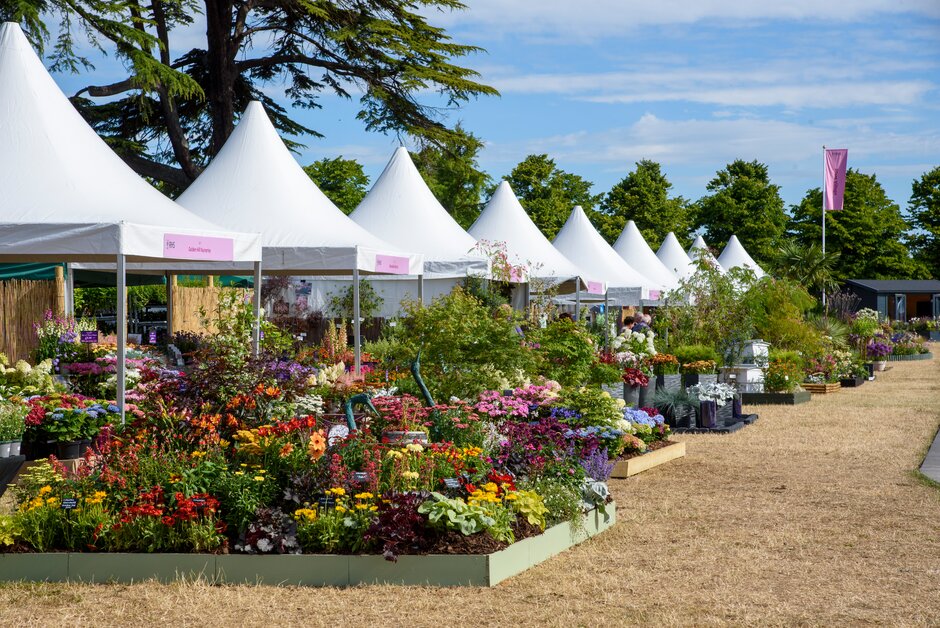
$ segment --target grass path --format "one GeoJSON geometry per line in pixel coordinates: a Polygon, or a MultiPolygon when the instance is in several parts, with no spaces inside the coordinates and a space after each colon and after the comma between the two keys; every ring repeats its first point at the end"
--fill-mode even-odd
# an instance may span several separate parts
{"type": "Polygon", "coordinates": [[[256,587],[215,587],[202,584],[168,585],[20,585],[0,587],[0,625],[57,625],[77,621],[101,626],[164,623],[171,625],[504,625],[747,624],[766,625],[940,625],[940,490],[919,480],[914,473],[940,423],[940,359],[927,362],[901,362],[861,388],[817,398],[799,407],[761,407],[758,423],[730,436],[688,436],[688,457],[636,477],[612,482],[620,521],[614,529],[493,589],[366,587],[345,590],[256,587]]]}

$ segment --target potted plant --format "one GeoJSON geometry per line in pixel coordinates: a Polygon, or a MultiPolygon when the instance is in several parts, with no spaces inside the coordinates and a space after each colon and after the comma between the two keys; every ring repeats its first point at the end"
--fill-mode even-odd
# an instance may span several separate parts
{"type": "Polygon", "coordinates": [[[57,408],[47,414],[46,419],[43,424],[43,429],[50,439],[55,442],[58,458],[63,459],[74,459],[79,457],[83,427],[86,415],[82,409],[76,408],[57,408]]]}
{"type": "Polygon", "coordinates": [[[682,384],[686,389],[690,386],[701,384],[717,383],[716,366],[715,360],[698,360],[682,364],[679,371],[682,375],[682,384]]]}
{"type": "Polygon", "coordinates": [[[628,367],[623,370],[622,379],[624,386],[624,400],[628,406],[635,407],[640,407],[646,399],[640,400],[641,392],[645,392],[650,382],[650,378],[639,368],[632,367],[628,367]]]}
{"type": "Polygon", "coordinates": [[[736,392],[732,386],[722,383],[715,382],[706,384],[697,384],[687,388],[687,393],[692,400],[699,402],[699,427],[711,429],[717,427],[719,422],[727,424],[733,417],[733,406],[730,402],[734,399],[736,392]]]}
{"type": "Polygon", "coordinates": [[[682,387],[681,377],[679,370],[680,365],[676,356],[669,354],[661,353],[653,356],[650,361],[656,380],[656,389],[667,388],[667,389],[676,390],[682,387]]]}
{"type": "Polygon", "coordinates": [[[428,409],[421,405],[418,399],[410,395],[388,396],[375,398],[373,402],[380,416],[372,419],[371,428],[381,434],[382,442],[392,444],[415,443],[427,443],[430,439],[425,423],[428,417],[428,409]]]}
{"type": "Polygon", "coordinates": [[[892,348],[889,343],[876,340],[869,342],[866,348],[866,354],[873,361],[875,371],[884,371],[887,363],[887,358],[892,352],[892,348]]]}
{"type": "Polygon", "coordinates": [[[15,401],[0,402],[0,458],[20,455],[21,443],[26,428],[25,419],[28,409],[25,403],[15,401]]]}
{"type": "Polygon", "coordinates": [[[661,388],[655,392],[653,403],[654,407],[662,414],[667,424],[674,428],[695,428],[693,402],[684,388],[675,389],[661,388]]]}

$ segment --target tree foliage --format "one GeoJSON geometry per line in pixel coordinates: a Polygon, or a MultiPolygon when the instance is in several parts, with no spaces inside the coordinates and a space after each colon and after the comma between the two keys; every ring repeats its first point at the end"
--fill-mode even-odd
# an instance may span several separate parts
{"type": "Polygon", "coordinates": [[[713,244],[723,246],[732,235],[736,235],[758,264],[770,262],[786,229],[787,219],[778,186],[771,183],[767,166],[756,161],[747,162],[739,159],[729,164],[717,173],[707,186],[710,193],[698,201],[698,226],[705,228],[705,238],[713,244]]]}
{"type": "Polygon", "coordinates": [[[366,195],[369,182],[369,178],[365,173],[361,164],[353,159],[345,159],[340,156],[332,159],[323,158],[303,168],[311,179],[336,206],[348,215],[355,209],[366,195]]]}
{"type": "MultiPolygon", "coordinates": [[[[839,281],[846,279],[907,279],[924,277],[927,271],[910,257],[904,241],[909,226],[902,216],[898,205],[890,200],[874,175],[866,175],[850,168],[846,175],[843,210],[826,212],[826,248],[840,255],[834,266],[835,279],[839,281]]],[[[801,245],[808,246],[821,242],[821,220],[822,194],[819,187],[808,191],[799,205],[793,207],[789,228],[801,245]]]]}
{"type": "Polygon", "coordinates": [[[660,163],[648,160],[636,161],[636,168],[612,187],[601,202],[599,216],[599,230],[609,242],[614,242],[619,236],[628,220],[633,220],[643,236],[652,247],[658,247],[669,232],[674,232],[684,247],[691,244],[690,234],[693,224],[692,212],[687,200],[681,197],[670,198],[669,193],[672,185],[661,171],[660,163]]]}
{"type": "Polygon", "coordinates": [[[909,241],[917,259],[926,265],[933,277],[940,279],[940,165],[923,174],[919,180],[915,180],[912,185],[912,194],[909,201],[909,212],[912,225],[917,231],[911,234],[909,241]]]}
{"type": "Polygon", "coordinates": [[[281,134],[317,134],[297,121],[261,89],[267,84],[279,83],[294,107],[319,109],[323,92],[360,100],[358,117],[368,130],[409,134],[433,142],[442,142],[453,133],[440,120],[440,110],[479,95],[498,93],[477,81],[478,73],[453,62],[480,49],[454,42],[443,29],[430,24],[424,16],[436,10],[463,10],[460,0],[309,0],[304,2],[249,0],[0,0],[0,18],[21,22],[35,45],[41,48],[54,41],[49,54],[55,69],[91,70],[90,60],[82,57],[77,42],[83,36],[102,53],[114,55],[127,67],[127,76],[107,85],[87,85],[72,100],[97,131],[140,173],[176,189],[183,189],[194,179],[209,156],[215,155],[232,132],[237,116],[253,98],[262,102],[281,134]],[[190,43],[197,14],[205,19],[205,40],[173,59],[170,52],[190,43]],[[418,101],[419,94],[436,91],[433,104],[418,101]],[[53,35],[46,21],[59,19],[53,35]]]}
{"type": "Polygon", "coordinates": [[[776,276],[788,279],[804,287],[813,295],[827,293],[837,288],[838,284],[835,274],[835,267],[838,261],[839,254],[830,250],[823,254],[820,243],[802,244],[794,240],[785,240],[780,246],[770,266],[776,276]]]}
{"type": "Polygon", "coordinates": [[[490,176],[480,169],[477,161],[479,152],[483,147],[483,142],[471,133],[467,132],[458,123],[454,133],[439,145],[427,144],[418,152],[412,154],[413,161],[434,195],[443,206],[464,229],[469,228],[480,212],[483,194],[490,183],[490,176]]]}
{"type": "Polygon", "coordinates": [[[596,216],[594,208],[600,201],[601,196],[591,194],[592,183],[577,175],[566,172],[558,168],[554,160],[546,154],[528,156],[514,168],[506,178],[524,208],[541,231],[550,239],[554,238],[563,226],[574,207],[580,204],[589,216],[596,216]]]}

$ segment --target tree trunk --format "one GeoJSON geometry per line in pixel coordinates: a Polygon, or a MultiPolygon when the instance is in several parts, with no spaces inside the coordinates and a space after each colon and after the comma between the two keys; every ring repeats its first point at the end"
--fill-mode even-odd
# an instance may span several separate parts
{"type": "Polygon", "coordinates": [[[212,126],[212,138],[210,144],[210,151],[213,156],[217,154],[234,129],[234,87],[238,74],[235,64],[237,52],[232,32],[233,6],[231,0],[206,0],[207,40],[207,69],[208,83],[205,89],[212,126]]]}

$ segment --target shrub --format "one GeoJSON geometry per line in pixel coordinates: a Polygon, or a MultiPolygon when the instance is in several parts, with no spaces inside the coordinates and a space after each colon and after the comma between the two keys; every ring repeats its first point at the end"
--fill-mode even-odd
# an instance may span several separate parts
{"type": "Polygon", "coordinates": [[[689,345],[677,347],[673,352],[680,365],[685,365],[694,362],[709,361],[718,362],[719,357],[717,351],[713,348],[709,346],[698,344],[700,345],[689,345]]]}

